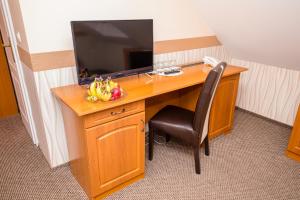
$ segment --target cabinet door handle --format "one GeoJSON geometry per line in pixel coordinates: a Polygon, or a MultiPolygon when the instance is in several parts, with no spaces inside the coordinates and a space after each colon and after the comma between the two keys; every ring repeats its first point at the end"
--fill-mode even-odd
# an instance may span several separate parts
{"type": "Polygon", "coordinates": [[[117,115],[125,112],[126,111],[124,107],[121,111],[117,112],[111,112],[111,115],[117,115]]]}
{"type": "Polygon", "coordinates": [[[145,124],[144,120],[141,119],[142,125],[141,133],[142,132],[146,131],[145,130],[145,124]]]}

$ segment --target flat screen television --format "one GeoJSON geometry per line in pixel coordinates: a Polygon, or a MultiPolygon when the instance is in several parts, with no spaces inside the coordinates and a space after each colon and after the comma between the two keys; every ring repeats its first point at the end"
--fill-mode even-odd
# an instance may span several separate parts
{"type": "Polygon", "coordinates": [[[78,78],[79,85],[91,83],[96,77],[101,77],[105,78],[109,76],[113,78],[148,72],[153,70],[153,19],[141,19],[139,20],[122,20],[88,21],[72,21],[71,25],[73,37],[73,41],[78,78]]]}

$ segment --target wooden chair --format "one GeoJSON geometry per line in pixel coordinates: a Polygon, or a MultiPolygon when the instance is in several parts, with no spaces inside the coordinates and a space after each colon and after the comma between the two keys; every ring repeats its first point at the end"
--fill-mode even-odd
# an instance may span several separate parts
{"type": "Polygon", "coordinates": [[[183,141],[194,147],[195,170],[197,174],[200,174],[200,155],[199,157],[200,146],[204,140],[205,146],[205,155],[209,156],[208,126],[209,128],[209,116],[212,103],[216,90],[225,68],[227,64],[225,62],[221,62],[215,67],[210,71],[206,79],[201,92],[197,101],[195,112],[178,107],[169,105],[165,107],[156,114],[149,122],[149,160],[153,160],[154,135],[156,131],[160,131],[166,133],[166,140],[168,141],[170,137],[174,137],[183,141]]]}

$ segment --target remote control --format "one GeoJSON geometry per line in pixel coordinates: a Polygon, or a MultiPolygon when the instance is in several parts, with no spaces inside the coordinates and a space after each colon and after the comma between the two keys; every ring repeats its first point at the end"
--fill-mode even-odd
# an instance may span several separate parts
{"type": "Polygon", "coordinates": [[[181,70],[170,70],[172,71],[167,71],[163,73],[166,75],[173,74],[181,72],[181,70]]]}

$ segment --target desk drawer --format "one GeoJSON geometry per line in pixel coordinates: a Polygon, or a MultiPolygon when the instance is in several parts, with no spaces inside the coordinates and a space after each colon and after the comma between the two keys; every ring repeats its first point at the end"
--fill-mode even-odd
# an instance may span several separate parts
{"type": "Polygon", "coordinates": [[[124,117],[130,115],[140,112],[144,111],[145,108],[144,101],[137,101],[139,102],[135,102],[123,105],[96,113],[88,115],[84,117],[84,128],[89,128],[98,125],[124,117]]]}

